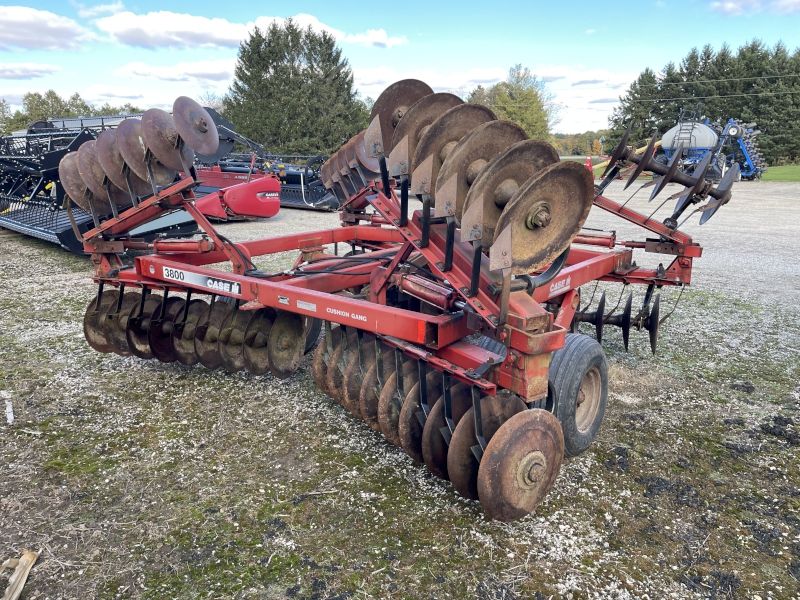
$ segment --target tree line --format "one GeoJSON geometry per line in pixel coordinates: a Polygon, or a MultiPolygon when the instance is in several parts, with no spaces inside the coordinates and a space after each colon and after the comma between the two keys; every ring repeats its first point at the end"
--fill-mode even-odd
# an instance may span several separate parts
{"type": "Polygon", "coordinates": [[[658,73],[648,68],[641,72],[622,97],[620,105],[609,118],[610,133],[606,145],[610,149],[618,142],[629,123],[633,123],[631,139],[640,146],[656,131],[662,134],[675,125],[682,109],[697,113],[700,118],[722,123],[732,118],[755,123],[762,133],[757,139],[759,148],[769,164],[783,164],[800,160],[800,47],[791,53],[782,42],[770,48],[758,40],[754,40],[733,51],[725,44],[716,52],[709,44],[699,50],[695,47],[677,64],[670,62],[658,73]]]}

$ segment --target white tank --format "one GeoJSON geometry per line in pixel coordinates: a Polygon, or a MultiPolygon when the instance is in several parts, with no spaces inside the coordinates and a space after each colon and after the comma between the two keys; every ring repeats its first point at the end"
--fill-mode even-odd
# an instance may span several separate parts
{"type": "Polygon", "coordinates": [[[678,143],[683,142],[685,148],[688,142],[690,148],[714,148],[719,140],[718,135],[713,129],[708,126],[698,122],[689,122],[687,121],[675,126],[666,132],[662,138],[662,145],[666,148],[673,148],[677,147],[678,143]]]}

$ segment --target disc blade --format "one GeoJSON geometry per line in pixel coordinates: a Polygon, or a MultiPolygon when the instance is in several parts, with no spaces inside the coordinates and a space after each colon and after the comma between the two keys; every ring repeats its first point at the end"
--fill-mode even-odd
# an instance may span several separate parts
{"type": "Polygon", "coordinates": [[[220,335],[218,341],[218,350],[223,367],[230,373],[235,373],[244,369],[243,342],[247,323],[251,315],[245,311],[241,311],[237,306],[232,306],[223,319],[220,328],[220,335]]]}
{"type": "Polygon", "coordinates": [[[187,146],[202,155],[213,155],[219,147],[219,134],[212,118],[208,112],[194,100],[183,95],[173,102],[173,117],[176,130],[187,146]]]}
{"type": "MultiPolygon", "coordinates": [[[[477,482],[480,464],[471,449],[478,444],[475,428],[474,410],[471,406],[456,427],[449,446],[447,457],[447,468],[450,480],[457,492],[466,498],[478,500],[477,482]]],[[[486,396],[481,399],[481,418],[484,441],[489,442],[501,426],[517,413],[527,410],[525,403],[513,393],[503,390],[494,397],[486,396]]]]}
{"type": "Polygon", "coordinates": [[[462,99],[450,93],[433,93],[421,98],[411,106],[396,127],[393,136],[392,145],[393,149],[404,137],[408,137],[408,167],[411,168],[411,161],[420,138],[435,120],[448,110],[464,103],[462,99]]]}
{"type": "Polygon", "coordinates": [[[150,326],[148,332],[148,340],[154,356],[157,360],[167,363],[175,362],[177,359],[172,347],[171,334],[173,326],[173,322],[184,304],[185,300],[177,297],[168,297],[166,301],[166,307],[162,316],[162,307],[163,299],[153,311],[151,315],[150,326]]]}
{"type": "MultiPolygon", "coordinates": [[[[94,195],[95,208],[102,216],[112,212],[106,189],[104,185],[105,174],[98,160],[96,142],[92,140],[81,145],[78,151],[78,170],[83,180],[94,195]]],[[[110,182],[109,187],[112,197],[118,208],[131,204],[128,195],[123,193],[117,186],[110,182]]]]}
{"type": "Polygon", "coordinates": [[[496,120],[494,113],[485,106],[474,104],[462,104],[449,109],[433,122],[425,133],[420,137],[411,160],[411,173],[428,158],[433,156],[433,164],[431,172],[431,200],[435,203],[435,183],[442,165],[451,151],[462,138],[472,130],[486,122],[496,120]]]}
{"type": "Polygon", "coordinates": [[[357,349],[352,353],[344,375],[343,405],[356,417],[363,419],[360,408],[360,392],[366,372],[371,368],[375,361],[374,342],[374,337],[370,335],[364,334],[363,343],[363,352],[364,358],[363,371],[360,363],[357,349]]]}
{"type": "Polygon", "coordinates": [[[612,169],[627,150],[627,144],[633,125],[633,121],[631,121],[628,126],[621,140],[615,149],[603,174],[603,178],[612,169]]]}
{"type": "Polygon", "coordinates": [[[512,521],[522,518],[534,510],[552,488],[562,465],[564,454],[564,439],[560,424],[554,415],[542,409],[531,409],[516,414],[503,424],[486,447],[478,474],[478,493],[481,504],[490,518],[502,521],[512,521]]]}
{"type": "Polygon", "coordinates": [[[126,327],[126,337],[130,350],[137,357],[147,360],[155,357],[150,347],[148,336],[148,332],[152,313],[161,303],[161,298],[152,294],[148,294],[145,300],[144,305],[140,311],[141,304],[133,307],[129,314],[126,327]]]}
{"type": "MultiPolygon", "coordinates": [[[[444,399],[442,395],[432,407],[423,429],[422,444],[422,450],[425,464],[434,475],[443,479],[448,479],[447,460],[448,446],[440,430],[447,426],[444,410],[444,399]]],[[[459,383],[451,388],[452,419],[457,424],[471,406],[471,395],[469,386],[459,383]]]]}
{"type": "Polygon", "coordinates": [[[77,162],[78,158],[77,152],[70,152],[63,156],[59,164],[59,179],[66,193],[74,203],[86,212],[90,212],[90,206],[88,201],[88,197],[94,198],[92,193],[87,187],[80,175],[77,162]]]}
{"type": "Polygon", "coordinates": [[[389,442],[396,446],[401,446],[399,434],[399,423],[400,415],[407,393],[418,381],[418,369],[416,361],[410,359],[404,361],[401,375],[403,379],[403,386],[404,396],[400,396],[397,389],[397,380],[398,374],[396,370],[387,380],[381,392],[378,409],[378,419],[380,430],[389,442]]]}
{"type": "Polygon", "coordinates": [[[640,160],[631,176],[626,183],[624,189],[627,189],[639,176],[643,171],[647,170],[648,163],[652,159],[652,155],[658,135],[653,135],[650,139],[644,153],[641,155],[640,160]]]}
{"type": "Polygon", "coordinates": [[[432,88],[425,83],[415,79],[405,79],[394,83],[387,87],[379,96],[373,105],[369,119],[371,123],[375,117],[379,117],[383,139],[384,153],[387,157],[393,148],[393,136],[395,129],[408,110],[420,99],[433,93],[432,88]]]}
{"type": "Polygon", "coordinates": [[[150,186],[129,168],[122,157],[116,139],[117,129],[108,129],[100,134],[96,140],[97,156],[101,166],[106,175],[124,194],[128,190],[124,170],[128,168],[131,185],[135,194],[140,197],[148,195],[152,193],[150,186]]]}
{"type": "Polygon", "coordinates": [[[227,303],[217,301],[205,308],[198,320],[194,338],[195,349],[200,363],[208,369],[217,369],[222,363],[217,344],[219,337],[222,321],[229,308],[227,303]]]}
{"type": "Polygon", "coordinates": [[[331,356],[326,375],[326,384],[332,398],[340,405],[344,405],[344,376],[347,365],[352,354],[352,350],[356,342],[355,331],[350,331],[347,336],[347,350],[345,350],[345,344],[339,343],[331,356]]]}
{"type": "Polygon", "coordinates": [[[178,362],[186,366],[191,366],[199,362],[199,358],[196,351],[194,341],[198,322],[201,316],[209,305],[206,301],[199,299],[194,299],[189,302],[188,312],[184,319],[183,314],[179,315],[179,322],[174,325],[172,330],[171,339],[172,347],[178,362]]]}
{"type": "Polygon", "coordinates": [[[113,347],[106,338],[104,327],[105,320],[108,309],[117,302],[119,292],[114,289],[107,289],[103,291],[99,305],[98,306],[96,296],[88,305],[84,315],[83,324],[83,329],[85,338],[90,347],[96,351],[103,353],[109,353],[113,351],[113,347]]]}
{"type": "Polygon", "coordinates": [[[132,353],[127,340],[126,331],[128,318],[132,309],[140,304],[141,298],[141,294],[137,292],[127,292],[123,294],[123,300],[119,312],[117,309],[119,305],[118,302],[112,303],[108,309],[103,326],[106,339],[114,352],[122,356],[130,356],[132,353]]]}
{"type": "Polygon", "coordinates": [[[141,128],[145,143],[150,150],[163,165],[175,171],[184,171],[183,164],[192,165],[194,160],[194,152],[188,145],[180,143],[179,136],[172,115],[162,110],[154,108],[146,111],[141,117],[141,128]]]}
{"type": "MultiPolygon", "coordinates": [[[[146,181],[150,181],[147,162],[145,160],[147,150],[142,132],[140,119],[126,119],[119,124],[117,131],[117,143],[124,161],[139,178],[146,181]]],[[[157,160],[150,160],[150,166],[153,173],[154,185],[161,187],[168,185],[174,181],[176,172],[162,164],[157,160]]]]}
{"type": "Polygon", "coordinates": [[[243,343],[243,355],[244,365],[248,372],[258,376],[265,375],[269,370],[269,366],[267,348],[272,325],[277,317],[277,311],[272,308],[262,308],[253,312],[246,326],[243,343]]]}
{"type": "Polygon", "coordinates": [[[546,167],[561,161],[554,147],[548,143],[540,140],[523,140],[511,146],[491,160],[470,187],[464,202],[463,215],[471,204],[478,202],[483,205],[482,227],[482,239],[484,247],[488,249],[494,239],[497,222],[510,199],[523,184],[546,167]]]}
{"type": "MultiPolygon", "coordinates": [[[[403,405],[398,426],[398,430],[401,446],[410,457],[420,463],[424,463],[424,457],[422,451],[422,444],[423,426],[417,416],[422,410],[420,403],[420,392],[419,381],[410,390],[403,405]]],[[[442,375],[440,371],[433,370],[428,373],[426,379],[426,384],[428,402],[432,403],[442,391],[442,375]]]]}
{"type": "MultiPolygon", "coordinates": [[[[374,430],[380,432],[380,425],[378,421],[378,413],[379,399],[382,388],[378,386],[377,361],[370,366],[365,374],[360,391],[359,398],[359,409],[362,419],[374,430]]],[[[387,350],[382,355],[383,370],[382,377],[384,381],[392,374],[395,369],[392,352],[387,350]]]]}
{"type": "Polygon", "coordinates": [[[528,274],[549,264],[568,247],[585,222],[593,202],[594,190],[592,175],[582,164],[574,162],[562,162],[547,167],[527,181],[513,196],[499,218],[495,232],[495,242],[504,228],[509,227],[512,235],[511,269],[514,275],[528,274]]]}
{"type": "Polygon", "coordinates": [[[267,349],[268,362],[272,373],[279,379],[285,379],[291,376],[298,368],[303,356],[305,347],[305,339],[303,333],[303,319],[299,314],[284,311],[277,316],[271,329],[267,349]]]}
{"type": "Polygon", "coordinates": [[[514,144],[526,140],[527,136],[520,126],[510,121],[495,120],[483,123],[465,135],[452,150],[440,168],[436,183],[436,195],[440,200],[437,206],[447,203],[452,204],[457,220],[460,220],[465,200],[470,188],[490,162],[498,155],[514,144]],[[455,178],[456,185],[445,188],[446,183],[455,178]],[[452,190],[443,196],[445,189],[452,190]]]}

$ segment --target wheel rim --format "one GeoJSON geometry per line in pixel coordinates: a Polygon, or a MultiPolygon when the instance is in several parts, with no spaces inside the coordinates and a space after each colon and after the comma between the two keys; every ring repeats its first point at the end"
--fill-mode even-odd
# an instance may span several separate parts
{"type": "Polygon", "coordinates": [[[602,380],[600,370],[595,366],[588,371],[584,377],[578,392],[575,416],[576,427],[580,433],[585,433],[590,429],[596,418],[601,403],[602,393],[602,380]]]}

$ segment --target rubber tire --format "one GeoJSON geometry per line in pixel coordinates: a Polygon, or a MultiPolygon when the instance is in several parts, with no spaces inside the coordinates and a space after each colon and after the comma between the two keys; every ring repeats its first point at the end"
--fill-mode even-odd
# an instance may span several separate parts
{"type": "Polygon", "coordinates": [[[323,320],[311,317],[303,317],[312,319],[310,327],[306,335],[304,354],[306,354],[316,347],[319,340],[323,322],[323,320]]]}
{"type": "Polygon", "coordinates": [[[580,334],[567,334],[564,347],[553,353],[548,375],[549,392],[547,402],[552,407],[552,411],[561,424],[564,436],[566,456],[573,457],[582,453],[591,445],[599,432],[606,409],[608,393],[608,367],[606,357],[601,345],[591,337],[580,334]],[[575,417],[578,393],[585,376],[593,367],[597,367],[601,381],[601,395],[597,412],[593,421],[584,433],[578,430],[575,417]]]}
{"type": "Polygon", "coordinates": [[[501,342],[493,339],[487,336],[483,336],[479,341],[477,345],[479,347],[505,358],[507,354],[507,347],[501,342]]]}

